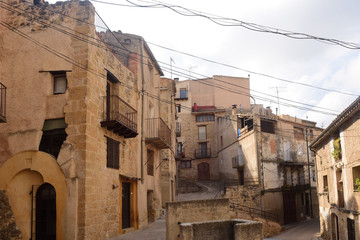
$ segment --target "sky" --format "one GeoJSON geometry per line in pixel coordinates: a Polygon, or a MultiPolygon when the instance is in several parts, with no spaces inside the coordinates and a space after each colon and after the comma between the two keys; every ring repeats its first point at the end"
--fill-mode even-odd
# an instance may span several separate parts
{"type": "MultiPolygon", "coordinates": [[[[240,26],[220,26],[205,18],[196,16],[189,17],[181,15],[167,8],[147,8],[118,6],[92,1],[95,9],[111,30],[140,35],[146,40],[163,70],[166,77],[178,77],[182,80],[210,77],[214,75],[223,75],[241,77],[250,77],[251,93],[257,104],[262,103],[265,107],[270,106],[275,114],[277,107],[280,114],[287,114],[317,122],[318,127],[327,127],[335,117],[360,95],[360,49],[355,50],[311,39],[299,40],[275,34],[252,31],[240,26]],[[155,46],[158,45],[228,65],[232,67],[212,63],[155,46]],[[282,105],[285,100],[308,104],[308,110],[302,110],[296,107],[282,105]],[[343,94],[291,83],[295,82],[332,90],[349,93],[354,95],[343,94]],[[313,106],[327,108],[326,112],[332,111],[335,115],[321,114],[313,106]],[[169,71],[170,58],[172,58],[173,73],[169,71]],[[286,80],[282,81],[263,75],[268,75],[286,80]],[[279,96],[279,106],[277,96],[279,96]]],[[[206,15],[216,15],[298,33],[304,33],[315,36],[360,44],[360,1],[354,0],[337,1],[333,0],[274,0],[270,1],[260,0],[245,1],[241,0],[165,0],[161,3],[177,5],[200,12],[206,15]]],[[[142,5],[153,4],[154,0],[101,0],[107,2],[135,6],[130,3],[142,5]]]]}

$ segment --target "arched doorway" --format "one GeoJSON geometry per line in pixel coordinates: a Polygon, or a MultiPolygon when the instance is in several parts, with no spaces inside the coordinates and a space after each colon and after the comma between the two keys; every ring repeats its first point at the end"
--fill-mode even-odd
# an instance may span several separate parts
{"type": "Polygon", "coordinates": [[[334,213],[332,213],[331,216],[331,225],[332,231],[331,229],[332,235],[332,239],[335,240],[339,240],[339,221],[338,216],[334,213]]]}
{"type": "Polygon", "coordinates": [[[45,183],[39,187],[36,193],[36,240],[56,240],[56,193],[54,188],[50,183],[45,183]]]}
{"type": "Polygon", "coordinates": [[[210,168],[208,163],[204,162],[199,164],[198,165],[198,181],[209,181],[210,179],[210,168]]]}

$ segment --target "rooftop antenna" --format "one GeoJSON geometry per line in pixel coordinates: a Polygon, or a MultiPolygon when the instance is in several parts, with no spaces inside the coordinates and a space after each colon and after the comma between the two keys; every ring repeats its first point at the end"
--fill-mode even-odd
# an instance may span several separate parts
{"type": "Polygon", "coordinates": [[[170,55],[170,67],[171,79],[173,79],[172,76],[172,63],[174,63],[175,65],[175,63],[172,57],[170,55]]]}
{"type": "Polygon", "coordinates": [[[277,101],[278,107],[277,106],[278,114],[279,116],[280,114],[280,110],[279,95],[279,88],[287,88],[285,87],[279,87],[275,86],[277,87],[271,87],[271,89],[276,88],[277,97],[277,101]]]}

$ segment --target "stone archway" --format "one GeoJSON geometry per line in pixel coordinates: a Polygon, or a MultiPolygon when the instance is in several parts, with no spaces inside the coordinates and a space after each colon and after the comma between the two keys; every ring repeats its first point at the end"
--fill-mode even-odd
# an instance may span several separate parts
{"type": "Polygon", "coordinates": [[[15,155],[6,161],[0,168],[0,190],[5,190],[7,194],[15,219],[15,221],[22,234],[23,239],[30,239],[32,234],[34,231],[34,227],[31,223],[33,214],[31,211],[34,199],[34,186],[39,186],[45,183],[51,184],[56,192],[56,239],[63,239],[63,217],[65,209],[67,192],[66,191],[66,179],[61,169],[56,160],[50,155],[46,153],[38,151],[24,151],[15,155]]]}

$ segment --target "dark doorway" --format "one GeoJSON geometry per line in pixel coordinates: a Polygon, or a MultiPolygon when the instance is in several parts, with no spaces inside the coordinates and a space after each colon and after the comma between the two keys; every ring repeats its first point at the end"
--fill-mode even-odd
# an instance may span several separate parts
{"type": "Polygon", "coordinates": [[[355,221],[353,219],[347,218],[347,222],[348,234],[348,240],[355,240],[355,221]]]}
{"type": "Polygon", "coordinates": [[[46,183],[41,185],[37,191],[36,196],[36,240],[56,240],[56,193],[54,188],[50,183],[46,183]]]}
{"type": "Polygon", "coordinates": [[[65,129],[53,129],[51,130],[43,131],[43,133],[39,148],[40,151],[46,152],[52,155],[56,158],[58,157],[59,153],[63,143],[66,139],[67,135],[65,129]]]}
{"type": "Polygon", "coordinates": [[[310,193],[305,193],[305,202],[306,206],[305,204],[306,208],[306,216],[310,216],[310,204],[309,199],[310,201],[309,194],[310,193]]]}
{"type": "Polygon", "coordinates": [[[240,185],[244,185],[244,169],[245,168],[242,167],[238,168],[238,172],[239,182],[240,185]]]}
{"type": "Polygon", "coordinates": [[[153,206],[154,192],[152,190],[148,190],[147,193],[147,205],[148,221],[150,223],[155,221],[155,211],[153,206]]]}
{"type": "Polygon", "coordinates": [[[296,195],[294,191],[284,191],[283,194],[283,199],[284,217],[284,223],[286,224],[291,223],[296,221],[296,199],[295,197],[296,195]]]}
{"type": "Polygon", "coordinates": [[[210,179],[210,168],[208,163],[203,162],[203,163],[198,164],[198,180],[201,181],[209,181],[210,179]]]}
{"type": "Polygon", "coordinates": [[[130,220],[130,183],[128,182],[123,182],[122,185],[122,229],[129,228],[131,227],[130,220]]]}
{"type": "Polygon", "coordinates": [[[339,240],[339,230],[338,221],[338,217],[335,213],[331,214],[331,221],[332,235],[332,239],[335,240],[339,240]]]}

